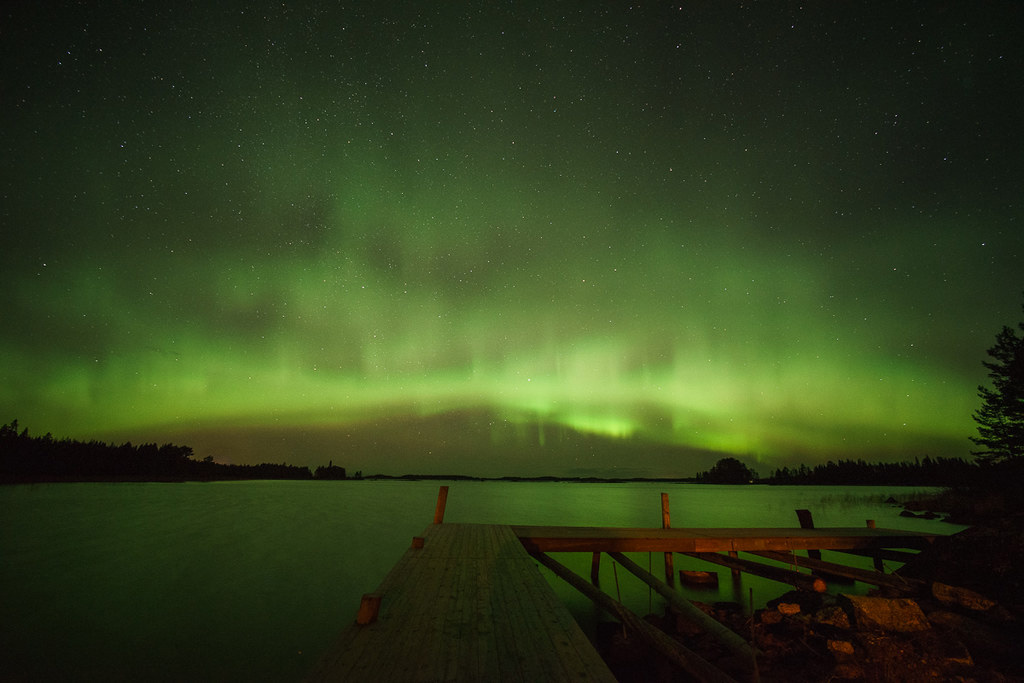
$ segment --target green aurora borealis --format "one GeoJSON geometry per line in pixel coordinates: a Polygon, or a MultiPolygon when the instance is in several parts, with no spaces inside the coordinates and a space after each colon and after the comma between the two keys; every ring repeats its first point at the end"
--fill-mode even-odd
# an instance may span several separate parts
{"type": "Polygon", "coordinates": [[[777,465],[845,458],[967,457],[985,351],[1002,325],[1018,321],[1024,278],[1021,27],[1024,13],[1017,3],[648,4],[590,3],[355,3],[221,3],[16,3],[0,24],[3,51],[0,276],[5,302],[0,345],[0,420],[17,419],[34,433],[135,442],[171,440],[226,462],[338,463],[370,473],[689,475],[724,455],[740,455],[765,474],[777,465]]]}

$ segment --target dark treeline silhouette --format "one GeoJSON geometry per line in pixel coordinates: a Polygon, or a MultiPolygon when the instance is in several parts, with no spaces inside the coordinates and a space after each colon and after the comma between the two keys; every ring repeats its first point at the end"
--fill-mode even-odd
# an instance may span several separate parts
{"type": "Polygon", "coordinates": [[[953,487],[978,479],[980,472],[979,465],[957,458],[934,458],[927,457],[911,462],[881,463],[869,463],[862,460],[850,460],[830,461],[810,467],[801,464],[798,468],[783,467],[775,470],[772,475],[758,481],[769,484],[874,485],[908,485],[953,487]]]}
{"type": "Polygon", "coordinates": [[[135,445],[128,442],[118,446],[97,441],[84,442],[70,439],[56,439],[49,433],[41,437],[30,436],[27,429],[18,432],[18,420],[0,427],[0,482],[119,481],[165,481],[255,479],[311,479],[309,468],[280,464],[234,465],[216,463],[210,456],[200,461],[193,459],[192,447],[169,444],[158,446],[154,443],[135,445]]]}
{"type": "Polygon", "coordinates": [[[497,477],[491,477],[455,474],[418,474],[412,473],[400,475],[376,474],[364,476],[357,471],[353,478],[371,480],[419,481],[466,481],[483,482],[488,481],[509,482],[544,483],[556,482],[569,483],[624,483],[628,482],[649,483],[692,483],[694,478],[654,477],[600,477],[594,476],[576,477],[546,475],[528,476],[509,475],[497,477]]]}
{"type": "Polygon", "coordinates": [[[344,467],[336,466],[333,465],[333,461],[330,461],[327,467],[320,466],[315,469],[313,473],[313,478],[320,480],[342,480],[346,479],[346,471],[344,467]]]}
{"type": "MultiPolygon", "coordinates": [[[[158,446],[154,443],[113,445],[97,441],[84,442],[70,439],[55,439],[50,433],[40,437],[30,436],[27,429],[19,431],[18,420],[0,426],[0,483],[63,481],[166,481],[256,479],[296,479],[347,480],[346,469],[331,462],[311,473],[309,468],[284,464],[232,465],[213,462],[212,456],[196,461],[191,447],[168,444],[158,446]]],[[[678,482],[847,485],[896,485],[960,487],[994,479],[988,468],[957,458],[925,458],[913,462],[871,463],[860,460],[831,461],[813,466],[781,467],[765,479],[735,458],[722,458],[709,470],[689,479],[624,479],[544,477],[502,477],[494,479],[510,481],[674,481],[678,482]]],[[[366,479],[405,479],[482,480],[491,478],[456,475],[407,475],[396,477],[377,474],[366,479]]],[[[362,479],[362,472],[356,472],[353,478],[362,479]]]]}
{"type": "Polygon", "coordinates": [[[696,479],[698,483],[721,484],[746,484],[753,483],[759,479],[756,472],[745,465],[736,458],[729,457],[718,460],[710,470],[697,473],[696,479]]]}

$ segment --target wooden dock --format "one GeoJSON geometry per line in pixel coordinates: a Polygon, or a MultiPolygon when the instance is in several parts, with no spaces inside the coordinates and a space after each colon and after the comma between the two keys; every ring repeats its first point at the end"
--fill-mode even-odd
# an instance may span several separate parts
{"type": "Polygon", "coordinates": [[[613,681],[614,677],[508,525],[436,524],[424,531],[421,548],[410,548],[375,591],[381,602],[375,622],[350,626],[308,680],[314,681],[613,681]]]}
{"type": "MultiPolygon", "coordinates": [[[[364,596],[355,623],[347,627],[307,680],[312,681],[615,681],[613,675],[537,567],[542,563],[637,633],[671,661],[706,681],[733,680],[660,632],[545,554],[549,552],[592,552],[595,572],[600,553],[606,553],[668,598],[673,607],[703,617],[668,585],[639,568],[621,552],[665,552],[668,580],[671,584],[671,553],[683,553],[709,560],[728,560],[741,551],[773,559],[794,557],[793,550],[835,549],[876,555],[926,547],[936,535],[874,528],[697,529],[522,526],[442,523],[447,487],[442,487],[434,524],[417,538],[374,593],[364,596]]],[[[753,650],[737,635],[708,620],[705,625],[735,654],[753,659],[753,650]]],[[[778,580],[813,578],[806,574],[743,560],[743,571],[767,571],[778,580]]],[[[873,572],[853,569],[859,580],[871,580],[873,572]]],[[[876,572],[880,586],[888,575],[876,572]]]]}

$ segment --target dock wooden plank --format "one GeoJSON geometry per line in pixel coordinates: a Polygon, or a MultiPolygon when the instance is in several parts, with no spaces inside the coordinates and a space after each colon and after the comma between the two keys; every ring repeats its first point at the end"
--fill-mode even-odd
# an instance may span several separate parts
{"type": "MultiPolygon", "coordinates": [[[[445,623],[449,615],[444,611],[433,609],[413,611],[407,616],[401,643],[395,643],[396,650],[388,654],[395,666],[391,672],[391,680],[443,680],[444,667],[448,662],[441,656],[445,651],[443,647],[445,623]]],[[[458,567],[448,564],[438,564],[435,559],[433,570],[420,572],[417,590],[436,595],[439,602],[443,603],[459,593],[458,567]],[[426,580],[436,577],[436,583],[426,580]]]]}
{"type": "Polygon", "coordinates": [[[935,534],[899,530],[860,528],[830,528],[810,529],[788,528],[691,528],[647,529],[609,527],[511,526],[513,531],[529,551],[550,552],[712,552],[768,550],[904,548],[925,548],[935,539],[935,534]]]}
{"type": "Polygon", "coordinates": [[[550,598],[543,601],[538,615],[544,620],[544,625],[553,646],[553,651],[557,656],[554,661],[561,665],[567,678],[574,680],[591,680],[593,675],[586,659],[581,656],[581,651],[592,647],[580,630],[570,628],[574,621],[571,615],[564,609],[556,596],[551,592],[550,598]],[[579,662],[581,666],[571,667],[570,663],[579,662]]]}
{"type": "Polygon", "coordinates": [[[495,599],[499,604],[508,606],[507,619],[498,621],[496,627],[496,639],[500,650],[504,656],[501,661],[499,676],[502,680],[544,680],[544,670],[538,657],[526,656],[529,646],[524,635],[529,633],[528,621],[522,609],[518,606],[520,589],[514,578],[514,569],[509,567],[510,580],[496,582],[495,599]]]}
{"type": "Polygon", "coordinates": [[[508,526],[440,523],[425,530],[423,548],[410,548],[376,590],[383,598],[375,623],[349,626],[311,675],[309,681],[562,681],[575,680],[614,681],[613,676],[508,526]]]}
{"type": "MultiPolygon", "coordinates": [[[[522,578],[538,571],[531,561],[525,561],[515,573],[508,585],[515,591],[511,598],[517,601],[520,607],[519,612],[525,619],[524,627],[517,638],[517,646],[524,651],[537,653],[532,662],[539,669],[533,680],[590,680],[594,674],[585,654],[593,647],[578,628],[572,628],[575,622],[552,591],[535,599],[528,594],[529,587],[522,578]]],[[[597,662],[603,670],[603,662],[597,662]]]]}

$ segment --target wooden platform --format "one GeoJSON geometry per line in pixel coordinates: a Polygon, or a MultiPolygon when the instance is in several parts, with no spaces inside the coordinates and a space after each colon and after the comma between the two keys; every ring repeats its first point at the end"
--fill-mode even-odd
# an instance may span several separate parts
{"type": "MultiPolygon", "coordinates": [[[[588,527],[517,526],[434,523],[407,551],[373,594],[380,607],[363,625],[351,624],[322,659],[308,681],[615,681],[614,677],[539,570],[536,562],[550,552],[675,552],[696,554],[830,549],[866,552],[882,549],[927,547],[936,535],[874,528],[774,529],[769,528],[653,529],[588,527]]],[[[434,521],[443,521],[444,487],[434,521]]]]}
{"type": "Polygon", "coordinates": [[[603,527],[512,526],[512,530],[528,550],[543,552],[707,552],[826,549],[923,548],[931,544],[936,535],[911,531],[865,528],[833,528],[811,529],[787,528],[685,528],[655,529],[603,527]]]}
{"type": "Polygon", "coordinates": [[[509,526],[465,524],[440,524],[429,527],[423,534],[423,547],[409,549],[376,590],[382,601],[376,622],[348,627],[308,680],[324,681],[615,681],[613,676],[531,559],[509,526]]]}

